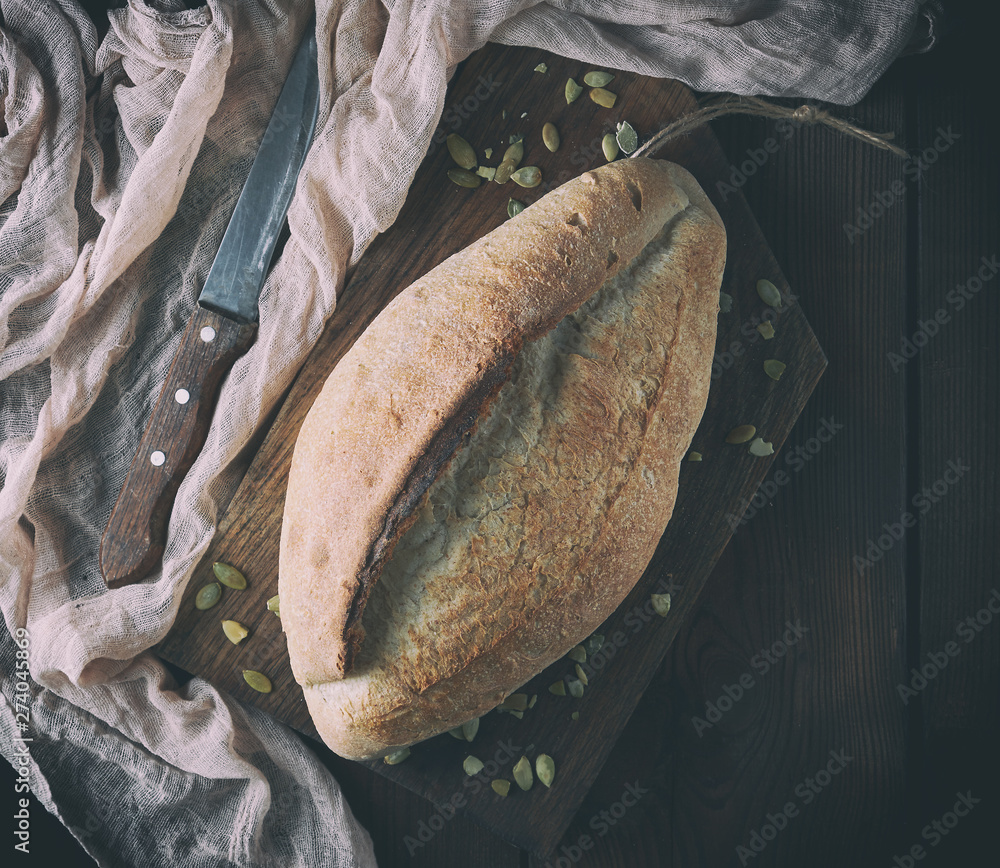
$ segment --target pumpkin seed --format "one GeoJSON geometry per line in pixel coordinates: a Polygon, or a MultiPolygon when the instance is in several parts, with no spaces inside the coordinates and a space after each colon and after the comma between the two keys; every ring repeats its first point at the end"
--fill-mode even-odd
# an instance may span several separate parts
{"type": "Polygon", "coordinates": [[[584,686],[582,681],[577,678],[567,678],[566,680],[569,693],[573,698],[582,698],[584,691],[584,686]]]}
{"type": "Polygon", "coordinates": [[[731,430],[726,438],[726,442],[730,444],[741,444],[750,441],[756,433],[756,428],[752,425],[741,425],[731,430]]]}
{"type": "Polygon", "coordinates": [[[527,207],[521,202],[511,198],[508,203],[507,209],[508,217],[513,218],[527,207]]]}
{"type": "Polygon", "coordinates": [[[392,765],[399,764],[410,756],[410,751],[409,747],[404,747],[404,748],[389,754],[383,758],[383,762],[388,765],[392,765]]]}
{"type": "Polygon", "coordinates": [[[671,604],[671,597],[669,593],[665,594],[659,594],[655,593],[651,595],[652,606],[655,612],[662,617],[666,617],[670,610],[671,604]]]}
{"type": "Polygon", "coordinates": [[[765,340],[773,339],[775,335],[775,331],[772,322],[766,321],[756,326],[757,330],[765,340]]]}
{"type": "Polygon", "coordinates": [[[751,454],[758,457],[763,457],[774,453],[773,444],[762,440],[762,438],[758,437],[750,443],[749,452],[751,454]]]}
{"type": "Polygon", "coordinates": [[[484,767],[484,763],[475,756],[470,755],[465,758],[463,765],[463,769],[466,775],[473,776],[478,774],[484,767]]]}
{"type": "Polygon", "coordinates": [[[532,709],[535,705],[537,701],[537,694],[533,694],[528,703],[527,709],[532,709]]]}
{"type": "Polygon", "coordinates": [[[510,696],[501,703],[500,708],[506,711],[514,710],[523,711],[527,708],[528,702],[528,696],[524,693],[515,693],[510,696]]]}
{"type": "Polygon", "coordinates": [[[618,144],[622,152],[629,154],[633,153],[638,147],[638,139],[637,134],[633,127],[627,122],[622,122],[617,125],[616,138],[618,144]]]}
{"type": "Polygon", "coordinates": [[[480,720],[478,717],[462,724],[461,730],[464,738],[468,743],[474,740],[479,728],[480,720]]]}
{"type": "Polygon", "coordinates": [[[614,75],[605,71],[590,71],[584,75],[584,82],[587,86],[599,88],[608,84],[614,79],[614,75]]]}
{"type": "Polygon", "coordinates": [[[582,683],[585,686],[589,685],[589,680],[586,674],[581,665],[578,662],[575,666],[575,671],[578,678],[582,683]]]}
{"type": "Polygon", "coordinates": [[[537,64],[533,71],[539,72],[543,74],[547,73],[548,67],[546,63],[542,62],[542,63],[537,64]]]}
{"type": "Polygon", "coordinates": [[[565,683],[561,680],[560,680],[550,685],[548,689],[550,693],[559,696],[566,696],[566,690],[565,683]]]}
{"type": "Polygon", "coordinates": [[[545,146],[551,153],[557,151],[560,145],[560,137],[557,128],[550,122],[543,125],[542,132],[542,139],[545,146]]]}
{"type": "Polygon", "coordinates": [[[759,279],[756,284],[756,288],[761,300],[773,308],[780,309],[782,301],[781,294],[775,285],[767,279],[759,279]]]}
{"type": "Polygon", "coordinates": [[[223,631],[227,638],[234,644],[238,644],[247,636],[249,631],[245,626],[234,620],[225,620],[221,622],[223,631]]]}
{"type": "Polygon", "coordinates": [[[569,78],[566,83],[565,88],[565,97],[567,104],[569,104],[576,100],[583,92],[583,87],[576,83],[573,78],[569,78]]]}
{"type": "Polygon", "coordinates": [[[511,179],[520,186],[530,188],[538,186],[541,182],[541,172],[539,168],[534,166],[527,166],[519,169],[511,175],[511,179]]]}
{"type": "Polygon", "coordinates": [[[275,595],[268,600],[266,606],[269,611],[280,617],[279,595],[275,595]]]}
{"type": "Polygon", "coordinates": [[[446,141],[446,145],[449,152],[456,164],[464,169],[471,170],[475,168],[477,164],[477,160],[474,149],[465,139],[454,133],[447,135],[446,141]]]}
{"type": "Polygon", "coordinates": [[[720,296],[720,311],[723,313],[730,313],[733,305],[733,297],[727,293],[721,291],[720,296]]]}
{"type": "Polygon", "coordinates": [[[492,789],[500,796],[505,797],[508,795],[510,787],[510,781],[505,779],[496,779],[491,782],[492,789]]]}
{"type": "Polygon", "coordinates": [[[574,711],[571,715],[571,719],[575,721],[579,719],[579,715],[580,717],[579,711],[574,711]]]}
{"type": "Polygon", "coordinates": [[[515,781],[522,790],[526,791],[530,790],[533,784],[533,776],[530,762],[526,756],[522,756],[519,761],[515,764],[512,771],[515,781]]]}
{"type": "Polygon", "coordinates": [[[616,94],[601,87],[596,87],[590,91],[589,95],[592,101],[601,106],[606,108],[610,108],[614,106],[617,96],[616,94]]]}
{"type": "Polygon", "coordinates": [[[453,168],[448,170],[447,174],[450,180],[461,187],[470,188],[475,188],[479,186],[481,182],[480,177],[473,173],[465,169],[457,168],[453,168]]]}
{"type": "Polygon", "coordinates": [[[786,365],[780,361],[775,359],[767,359],[763,364],[764,371],[773,380],[778,381],[786,368],[786,365]]]}
{"type": "Polygon", "coordinates": [[[476,175],[488,181],[493,180],[496,173],[496,168],[492,167],[479,166],[475,172],[476,175]]]}
{"type": "Polygon", "coordinates": [[[524,712],[516,709],[511,709],[506,712],[518,719],[523,719],[524,712]]]}
{"type": "Polygon", "coordinates": [[[688,461],[693,462],[701,462],[703,457],[701,452],[693,451],[688,454],[688,461]]]}
{"type": "Polygon", "coordinates": [[[592,656],[600,650],[604,643],[604,636],[600,634],[593,634],[584,643],[586,652],[592,656]]]}
{"type": "Polygon", "coordinates": [[[608,162],[612,161],[618,156],[619,148],[617,140],[613,134],[607,133],[602,140],[602,150],[608,162]]]}
{"type": "Polygon", "coordinates": [[[491,148],[486,148],[484,152],[485,157],[488,159],[492,158],[493,149],[491,148]]]}
{"type": "Polygon", "coordinates": [[[252,670],[243,670],[242,675],[246,683],[253,689],[262,693],[270,693],[272,689],[272,684],[268,677],[258,671],[252,670]]]}
{"type": "Polygon", "coordinates": [[[567,656],[572,660],[578,663],[586,662],[586,651],[582,645],[577,645],[569,651],[567,656]]]}
{"type": "Polygon", "coordinates": [[[535,762],[535,769],[539,781],[548,788],[550,787],[554,779],[555,767],[553,759],[548,754],[539,754],[535,762]]]}
{"type": "Polygon", "coordinates": [[[507,182],[516,168],[516,164],[513,160],[504,159],[498,166],[493,180],[498,184],[502,184],[507,182]]]}
{"type": "Polygon", "coordinates": [[[223,585],[238,590],[246,589],[247,583],[243,574],[236,568],[224,563],[218,562],[213,564],[213,571],[216,577],[223,585]]]}
{"type": "Polygon", "coordinates": [[[464,733],[462,727],[458,726],[448,730],[449,735],[456,739],[464,741],[465,739],[464,733]]]}
{"type": "Polygon", "coordinates": [[[521,159],[523,159],[524,151],[523,136],[519,135],[511,136],[509,147],[505,151],[503,159],[512,161],[515,165],[520,163],[521,159]]]}
{"type": "Polygon", "coordinates": [[[212,607],[218,603],[221,597],[221,585],[217,582],[213,582],[200,589],[195,598],[195,605],[198,610],[206,610],[212,607]]]}

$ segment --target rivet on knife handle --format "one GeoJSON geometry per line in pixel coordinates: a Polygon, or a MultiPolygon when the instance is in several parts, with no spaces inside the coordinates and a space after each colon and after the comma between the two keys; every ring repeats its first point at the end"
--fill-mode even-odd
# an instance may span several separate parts
{"type": "Polygon", "coordinates": [[[163,540],[174,497],[181,482],[205,441],[219,384],[236,359],[252,344],[256,331],[255,324],[239,323],[196,305],[134,459],[102,540],[100,555],[101,569],[108,587],[113,588],[134,582],[144,577],[156,566],[163,554],[163,540]]]}

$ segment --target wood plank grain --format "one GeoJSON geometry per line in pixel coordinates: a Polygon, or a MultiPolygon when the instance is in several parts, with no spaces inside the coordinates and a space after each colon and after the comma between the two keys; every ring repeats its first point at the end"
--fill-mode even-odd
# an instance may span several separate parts
{"type": "MultiPolygon", "coordinates": [[[[521,754],[549,753],[558,760],[560,787],[498,799],[486,781],[464,778],[460,762],[472,748],[445,735],[419,746],[404,764],[371,763],[370,768],[441,806],[461,800],[460,809],[517,846],[546,855],[568,826],[685,615],[691,610],[711,566],[729,539],[741,508],[767,473],[772,461],[724,443],[728,431],[750,421],[779,449],[825,367],[824,357],[741,195],[719,195],[715,182],[728,176],[729,164],[708,129],[672,144],[663,155],[688,167],[712,195],[728,228],[730,253],[723,289],[734,298],[733,309],[720,320],[721,355],[707,410],[692,447],[704,455],[702,463],[684,463],[674,519],[642,581],[602,629],[609,640],[583,700],[551,696],[546,686],[572,670],[563,660],[522,688],[539,696],[538,705],[521,720],[493,713],[484,717],[474,748],[482,760],[496,763],[486,774],[505,778],[521,754]],[[767,277],[787,294],[780,312],[769,309],[755,292],[757,278],[767,277]],[[649,595],[658,590],[672,593],[675,608],[665,620],[651,613],[649,595]],[[784,360],[793,374],[774,382],[763,373],[762,361],[770,355],[784,360]],[[754,326],[768,315],[779,323],[774,341],[763,341],[754,326]]],[[[644,137],[694,104],[690,93],[678,84],[621,74],[615,80],[620,99],[611,112],[584,98],[567,107],[562,88],[567,76],[582,77],[580,65],[535,51],[490,46],[468,62],[453,81],[443,123],[397,223],[365,253],[323,338],[298,378],[231,506],[183,604],[175,628],[159,648],[165,658],[310,734],[315,734],[289,667],[279,621],[264,610],[264,600],[276,592],[278,532],[291,449],[301,421],[329,371],[386,302],[413,279],[504,220],[509,196],[529,203],[544,192],[489,184],[477,190],[461,189],[442,179],[451,162],[440,142],[452,129],[499,157],[511,133],[526,133],[525,164],[538,163],[553,186],[602,161],[600,138],[620,120],[628,119],[644,137]],[[248,591],[231,593],[209,614],[194,611],[190,601],[216,559],[239,565],[252,581],[248,591]],[[217,621],[226,616],[250,625],[255,634],[239,647],[223,647],[217,621]],[[261,669],[272,677],[276,690],[264,696],[253,693],[240,679],[243,668],[261,669]],[[538,132],[549,119],[560,127],[564,144],[555,155],[543,151],[538,132]],[[533,71],[541,59],[550,64],[547,75],[533,71]]]]}

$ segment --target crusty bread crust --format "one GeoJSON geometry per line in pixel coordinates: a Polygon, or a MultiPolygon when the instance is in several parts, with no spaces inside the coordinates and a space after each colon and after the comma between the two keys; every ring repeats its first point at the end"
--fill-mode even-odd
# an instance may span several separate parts
{"type": "Polygon", "coordinates": [[[295,448],[282,528],[279,590],[292,665],[320,734],[334,751],[351,758],[374,756],[434,735],[488,710],[598,626],[613,611],[643,573],[673,509],[679,465],[706,405],[725,250],[723,223],[693,178],[676,164],[631,158],[610,164],[567,183],[412,284],[386,308],[338,364],[306,419],[295,448]]]}

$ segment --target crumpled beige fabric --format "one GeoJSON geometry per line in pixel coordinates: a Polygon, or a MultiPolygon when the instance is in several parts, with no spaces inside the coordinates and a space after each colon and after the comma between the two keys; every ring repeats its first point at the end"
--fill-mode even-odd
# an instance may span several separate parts
{"type": "Polygon", "coordinates": [[[172,625],[183,590],[250,458],[247,448],[329,319],[347,270],[393,221],[440,118],[448,79],[456,64],[487,41],[537,46],[597,64],[680,78],[699,89],[857,101],[904,46],[918,16],[915,3],[647,3],[499,0],[489,3],[321,0],[315,10],[322,98],[318,130],[289,213],[290,240],[262,290],[258,339],[224,382],[207,443],[176,497],[163,565],[143,583],[106,592],[98,568],[98,542],[177,343],[199,292],[312,6],[290,0],[212,0],[189,11],[181,0],[134,0],[110,13],[110,30],[102,39],[75,0],[0,0],[0,603],[7,629],[0,632],[4,703],[0,704],[0,749],[16,768],[27,762],[32,789],[101,865],[375,865],[371,838],[353,817],[332,777],[290,730],[195,678],[179,689],[149,649],[172,625]],[[12,634],[21,627],[30,677],[25,679],[12,634]]]}

